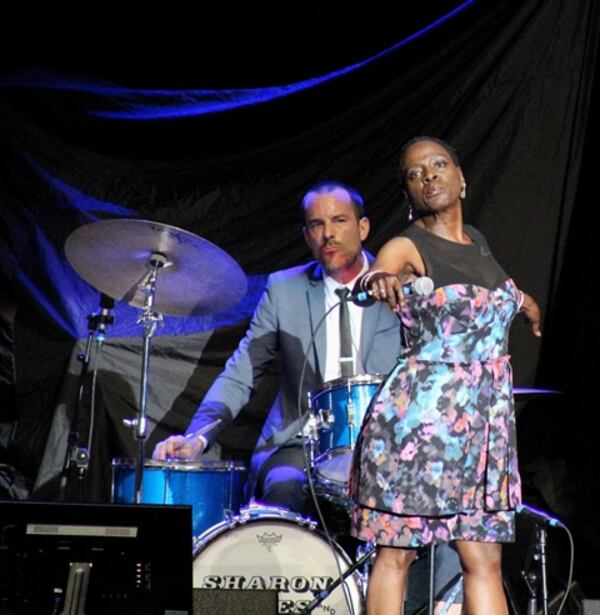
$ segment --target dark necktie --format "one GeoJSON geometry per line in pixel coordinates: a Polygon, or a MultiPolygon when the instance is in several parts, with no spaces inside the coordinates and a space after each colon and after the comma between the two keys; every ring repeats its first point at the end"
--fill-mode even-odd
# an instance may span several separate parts
{"type": "Polygon", "coordinates": [[[348,288],[344,287],[340,287],[334,290],[342,302],[340,306],[339,318],[340,330],[340,352],[341,376],[345,378],[350,377],[354,375],[354,366],[352,348],[352,339],[349,308],[346,299],[350,292],[348,288]]]}

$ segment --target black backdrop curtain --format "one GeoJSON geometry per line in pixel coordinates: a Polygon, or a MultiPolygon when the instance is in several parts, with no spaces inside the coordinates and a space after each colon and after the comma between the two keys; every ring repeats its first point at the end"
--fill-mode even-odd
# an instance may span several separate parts
{"type": "MultiPolygon", "coordinates": [[[[404,19],[347,17],[322,9],[300,21],[286,48],[281,34],[267,50],[255,18],[253,36],[229,45],[228,66],[239,56],[236,83],[225,83],[214,50],[201,57],[186,46],[176,74],[161,80],[154,70],[134,72],[117,52],[86,72],[85,61],[37,62],[37,69],[15,62],[0,80],[0,204],[0,371],[2,486],[11,497],[52,497],[64,455],[67,427],[76,396],[79,352],[85,343],[87,315],[97,310],[98,294],[74,274],[64,257],[63,242],[80,225],[104,218],[137,217],[182,227],[219,245],[239,262],[250,280],[246,299],[224,314],[190,319],[166,318],[154,341],[151,379],[149,448],[169,432],[183,430],[202,395],[238,343],[269,271],[301,262],[309,257],[300,233],[299,199],[309,185],[326,177],[347,181],[364,194],[373,229],[366,246],[373,251],[407,224],[396,175],[400,146],[416,133],[438,135],[457,146],[467,181],[466,220],[483,230],[498,259],[519,285],[538,299],[545,313],[545,337],[538,342],[521,321],[513,325],[511,347],[516,385],[550,387],[564,392],[555,398],[519,404],[520,452],[527,496],[585,528],[588,548],[598,548],[598,485],[595,403],[590,391],[592,351],[598,340],[588,234],[598,215],[590,204],[593,169],[584,163],[593,147],[589,136],[599,15],[593,0],[526,2],[475,2],[424,34],[353,70],[298,91],[261,101],[261,86],[304,81],[349,66],[390,47],[460,3],[444,3],[404,19]],[[318,54],[319,34],[335,31],[336,53],[318,54]],[[223,110],[233,99],[242,106],[223,110]]],[[[138,401],[141,332],[134,307],[116,305],[116,320],[99,359],[98,398],[92,464],[84,486],[87,499],[108,498],[110,458],[131,455],[135,444],[120,419],[134,415],[138,401]]],[[[249,406],[221,437],[222,455],[247,459],[277,380],[276,365],[249,406]]]]}

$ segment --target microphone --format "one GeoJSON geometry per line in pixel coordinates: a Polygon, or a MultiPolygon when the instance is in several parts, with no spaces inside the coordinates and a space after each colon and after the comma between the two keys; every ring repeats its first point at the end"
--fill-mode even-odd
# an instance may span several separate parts
{"type": "Polygon", "coordinates": [[[114,308],[115,300],[101,292],[100,303],[101,310],[98,319],[98,340],[104,341],[107,328],[108,325],[112,325],[114,322],[114,316],[111,315],[110,311],[114,308]]]}
{"type": "Polygon", "coordinates": [[[517,513],[521,514],[526,517],[538,522],[546,523],[553,527],[565,527],[563,523],[557,519],[542,511],[526,505],[522,504],[516,508],[517,513]]]}
{"type": "MultiPolygon", "coordinates": [[[[403,284],[402,288],[404,296],[407,297],[415,295],[422,296],[426,296],[432,293],[434,289],[434,282],[429,276],[422,276],[413,281],[403,284]]],[[[351,301],[362,307],[368,307],[377,301],[373,297],[373,292],[369,290],[370,291],[362,291],[355,293],[349,294],[346,299],[347,301],[351,301]]]]}
{"type": "Polygon", "coordinates": [[[403,285],[403,291],[405,296],[415,295],[424,296],[430,295],[434,289],[434,282],[430,277],[426,276],[422,276],[417,278],[414,282],[410,282],[403,285]]]}

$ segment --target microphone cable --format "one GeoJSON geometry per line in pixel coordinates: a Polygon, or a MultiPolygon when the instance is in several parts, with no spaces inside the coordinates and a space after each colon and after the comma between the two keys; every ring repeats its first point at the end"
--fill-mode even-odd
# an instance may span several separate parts
{"type": "Polygon", "coordinates": [[[556,615],[560,615],[566,603],[569,594],[571,589],[571,585],[573,580],[574,568],[574,557],[575,551],[574,540],[572,534],[567,526],[561,523],[559,527],[565,531],[568,537],[570,545],[570,554],[569,571],[564,595],[562,600],[558,608],[556,615]]]}
{"type": "MultiPolygon", "coordinates": [[[[350,594],[350,590],[346,583],[340,562],[338,556],[338,551],[326,523],[314,486],[310,456],[308,451],[307,438],[304,434],[304,414],[302,410],[302,392],[309,356],[314,343],[315,336],[326,319],[334,310],[341,306],[344,301],[340,301],[331,306],[319,320],[311,335],[305,355],[300,374],[297,401],[297,410],[302,432],[302,446],[308,487],[318,518],[331,551],[337,568],[339,577],[344,594],[344,598],[350,615],[356,615],[350,594]]],[[[308,421],[313,416],[310,407],[307,414],[309,414],[308,421]]],[[[303,615],[307,612],[304,610],[300,612],[303,615]]]]}

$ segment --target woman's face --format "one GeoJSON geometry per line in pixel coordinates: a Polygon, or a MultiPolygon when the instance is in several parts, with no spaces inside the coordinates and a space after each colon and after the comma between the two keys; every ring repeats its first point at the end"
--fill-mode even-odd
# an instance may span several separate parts
{"type": "Polygon", "coordinates": [[[403,173],[408,197],[415,208],[420,211],[433,213],[442,211],[456,206],[460,207],[460,196],[464,183],[464,178],[460,167],[455,164],[447,150],[442,146],[432,141],[425,140],[414,143],[406,152],[403,163],[403,173]]]}

